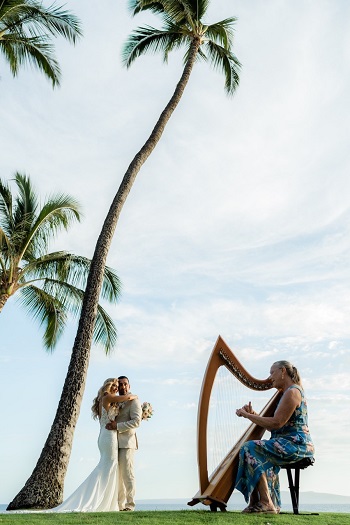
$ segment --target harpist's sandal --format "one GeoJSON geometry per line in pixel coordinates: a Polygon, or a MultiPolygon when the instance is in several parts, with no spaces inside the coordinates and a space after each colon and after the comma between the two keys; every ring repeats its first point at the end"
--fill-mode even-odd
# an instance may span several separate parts
{"type": "Polygon", "coordinates": [[[250,513],[257,512],[253,509],[255,509],[255,505],[250,505],[246,507],[242,512],[243,513],[250,513]]]}
{"type": "Polygon", "coordinates": [[[253,507],[254,510],[250,511],[253,513],[263,513],[272,514],[276,514],[278,513],[276,509],[272,509],[260,503],[255,504],[253,507]]]}

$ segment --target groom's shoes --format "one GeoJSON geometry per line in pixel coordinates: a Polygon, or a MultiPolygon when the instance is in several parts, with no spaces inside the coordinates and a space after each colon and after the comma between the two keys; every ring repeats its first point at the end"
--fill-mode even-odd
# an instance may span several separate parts
{"type": "Polygon", "coordinates": [[[127,507],[123,509],[120,510],[123,511],[132,511],[132,509],[127,507]]]}

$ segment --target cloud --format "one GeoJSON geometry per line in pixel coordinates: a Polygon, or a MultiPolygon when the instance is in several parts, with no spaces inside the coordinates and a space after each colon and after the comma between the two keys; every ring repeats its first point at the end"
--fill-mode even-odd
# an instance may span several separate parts
{"type": "MultiPolygon", "coordinates": [[[[348,372],[343,372],[341,373],[337,373],[329,374],[325,373],[321,376],[313,379],[308,378],[308,388],[318,392],[316,399],[320,400],[324,400],[327,398],[331,400],[350,399],[350,378],[348,372]]],[[[343,363],[342,366],[343,367],[345,363],[343,363]]]]}

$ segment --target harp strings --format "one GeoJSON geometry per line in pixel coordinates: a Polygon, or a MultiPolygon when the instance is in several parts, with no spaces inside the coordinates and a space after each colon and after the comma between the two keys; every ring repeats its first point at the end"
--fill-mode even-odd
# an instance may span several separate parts
{"type": "Polygon", "coordinates": [[[271,396],[271,391],[259,391],[251,390],[246,387],[230,372],[222,365],[217,372],[212,391],[209,405],[207,435],[207,449],[208,471],[209,476],[214,471],[246,430],[251,423],[247,419],[237,417],[235,413],[236,409],[251,401],[255,411],[260,412],[268,400],[271,396]]]}

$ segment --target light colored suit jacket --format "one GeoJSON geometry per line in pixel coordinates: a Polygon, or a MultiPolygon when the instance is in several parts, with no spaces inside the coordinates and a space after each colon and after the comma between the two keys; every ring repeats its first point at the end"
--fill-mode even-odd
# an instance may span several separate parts
{"type": "Polygon", "coordinates": [[[138,398],[133,400],[125,402],[124,405],[120,410],[119,414],[116,419],[117,423],[118,439],[118,448],[123,448],[138,449],[138,443],[136,433],[136,428],[140,426],[142,413],[141,404],[138,398]]]}

